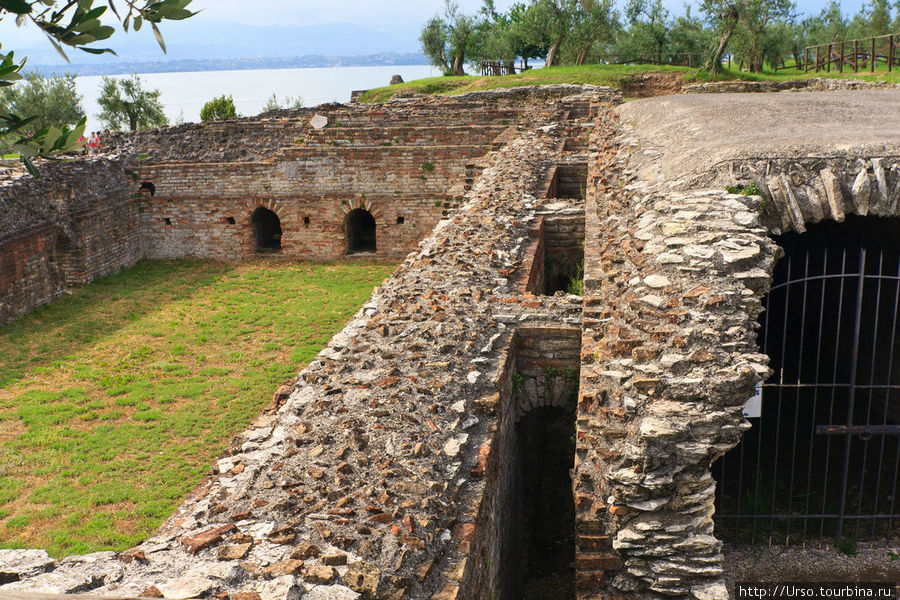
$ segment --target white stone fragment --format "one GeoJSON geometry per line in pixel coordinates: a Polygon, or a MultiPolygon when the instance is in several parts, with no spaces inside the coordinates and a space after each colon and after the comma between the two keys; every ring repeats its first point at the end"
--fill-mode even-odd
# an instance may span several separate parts
{"type": "Polygon", "coordinates": [[[660,308],[665,305],[665,299],[657,295],[649,294],[640,298],[639,301],[645,304],[647,304],[656,308],[660,308]]]}
{"type": "Polygon", "coordinates": [[[669,502],[670,498],[666,497],[664,498],[652,499],[644,501],[628,502],[625,503],[628,507],[643,511],[651,511],[656,510],[669,502]]]}
{"type": "Polygon", "coordinates": [[[338,585],[320,585],[312,587],[303,597],[303,600],[356,600],[360,598],[360,594],[344,586],[338,585]]]}
{"type": "Polygon", "coordinates": [[[729,596],[727,588],[722,582],[716,582],[703,585],[697,586],[691,588],[691,594],[698,600],[727,600],[729,596]]]}
{"type": "Polygon", "coordinates": [[[466,378],[469,384],[475,384],[478,380],[481,374],[480,372],[476,371],[469,371],[466,376],[466,378]]]}
{"type": "Polygon", "coordinates": [[[51,570],[56,563],[45,550],[26,550],[0,549],[0,578],[4,579],[8,576],[16,575],[22,579],[51,570]]]}
{"type": "Polygon", "coordinates": [[[462,447],[468,439],[468,434],[462,433],[447,441],[443,447],[443,451],[447,456],[454,457],[458,455],[462,447]]]}
{"type": "Polygon", "coordinates": [[[310,125],[316,130],[320,130],[327,126],[328,122],[328,118],[323,115],[317,114],[310,119],[310,125]]]}
{"type": "Polygon", "coordinates": [[[647,437],[655,437],[675,434],[677,431],[671,424],[671,422],[652,416],[648,416],[642,420],[640,428],[640,435],[647,437]]]}
{"type": "Polygon", "coordinates": [[[303,595],[304,590],[298,583],[296,576],[292,575],[286,575],[275,578],[269,581],[261,582],[256,585],[256,590],[262,600],[299,600],[303,595]]]}
{"type": "Polygon", "coordinates": [[[861,216],[866,216],[868,212],[871,190],[871,185],[866,168],[862,168],[855,179],[851,189],[852,196],[857,209],[857,213],[861,216]]]}
{"type": "Polygon", "coordinates": [[[656,274],[648,276],[644,279],[644,282],[648,287],[656,289],[663,288],[667,286],[671,285],[671,281],[664,276],[656,274]]]}
{"type": "Polygon", "coordinates": [[[683,250],[684,254],[693,258],[709,259],[715,255],[715,250],[709,246],[703,245],[693,244],[686,246],[683,250]]]}
{"type": "Polygon", "coordinates": [[[183,576],[156,586],[166,599],[179,600],[198,598],[202,596],[214,586],[212,582],[206,577],[196,576],[183,576]]]}

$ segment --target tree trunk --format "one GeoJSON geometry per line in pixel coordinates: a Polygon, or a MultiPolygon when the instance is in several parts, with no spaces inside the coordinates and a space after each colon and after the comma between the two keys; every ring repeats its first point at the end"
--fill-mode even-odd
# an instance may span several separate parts
{"type": "Polygon", "coordinates": [[[722,72],[721,60],[728,43],[733,34],[736,22],[724,29],[720,38],[716,49],[714,53],[707,62],[705,66],[707,71],[712,75],[718,74],[722,72]]]}
{"type": "Polygon", "coordinates": [[[587,56],[589,52],[593,45],[593,41],[586,43],[582,48],[576,60],[576,65],[580,66],[585,64],[587,56]]]}
{"type": "Polygon", "coordinates": [[[752,36],[748,52],[749,56],[749,69],[751,73],[757,73],[761,72],[761,65],[762,61],[759,56],[759,36],[757,32],[751,32],[752,36]]]}
{"type": "Polygon", "coordinates": [[[454,56],[453,59],[452,74],[456,76],[465,76],[464,65],[464,58],[463,54],[458,56],[454,56]]]}
{"type": "Polygon", "coordinates": [[[442,73],[446,73],[450,72],[450,68],[447,62],[445,54],[444,54],[443,49],[440,53],[439,58],[441,65],[442,73]]]}
{"type": "Polygon", "coordinates": [[[562,38],[557,38],[551,45],[548,52],[546,60],[545,67],[549,67],[555,65],[558,61],[558,52],[562,42],[562,38]]]}

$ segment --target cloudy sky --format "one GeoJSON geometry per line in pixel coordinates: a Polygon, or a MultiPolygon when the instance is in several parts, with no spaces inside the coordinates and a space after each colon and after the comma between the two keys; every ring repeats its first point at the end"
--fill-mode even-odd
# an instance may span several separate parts
{"type": "MultiPolygon", "coordinates": [[[[166,22],[163,31],[170,46],[177,51],[179,45],[244,43],[253,45],[259,55],[282,56],[290,53],[279,52],[279,45],[271,42],[272,36],[261,34],[258,39],[227,40],[229,35],[242,35],[252,29],[226,29],[220,25],[302,27],[336,24],[350,24],[385,34],[383,38],[371,37],[376,46],[382,38],[386,51],[418,51],[417,37],[423,23],[442,8],[443,0],[268,0],[194,0],[192,7],[204,11],[196,17],[179,23],[166,22]]],[[[10,18],[0,21],[0,39],[4,50],[12,49],[29,50],[35,64],[40,64],[39,57],[52,56],[49,45],[34,28],[17,28],[10,18]],[[32,49],[39,49],[42,53],[36,56],[32,49]]],[[[122,60],[144,57],[129,57],[129,50],[147,46],[153,40],[148,30],[136,35],[115,35],[111,45],[117,49],[122,60]]],[[[820,12],[825,0],[797,0],[800,12],[807,14],[820,12]]],[[[672,15],[683,14],[685,0],[662,0],[672,15]]],[[[857,12],[863,0],[842,0],[845,15],[857,12]]],[[[462,10],[473,13],[481,6],[481,0],[459,0],[462,10]]],[[[496,0],[497,9],[504,10],[513,4],[514,0],[496,0]]],[[[90,55],[79,53],[74,57],[79,62],[89,62],[90,55]]],[[[360,35],[358,30],[346,35],[360,35]]],[[[314,32],[308,30],[306,35],[313,36],[314,32]]]]}

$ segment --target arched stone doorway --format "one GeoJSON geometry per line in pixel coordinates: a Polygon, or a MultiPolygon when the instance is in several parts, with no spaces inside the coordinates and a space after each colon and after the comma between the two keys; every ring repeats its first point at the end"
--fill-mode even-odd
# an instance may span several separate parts
{"type": "Polygon", "coordinates": [[[717,483],[716,514],[717,537],[739,544],[813,544],[832,541],[839,546],[865,542],[884,543],[896,539],[900,516],[898,458],[900,454],[900,305],[900,219],[848,216],[846,223],[824,222],[811,226],[805,234],[790,233],[774,238],[786,253],[776,266],[760,320],[759,346],[770,358],[773,375],[760,386],[760,410],[745,411],[751,423],[740,444],[712,466],[717,483]]]}
{"type": "Polygon", "coordinates": [[[377,247],[376,242],[376,223],[374,217],[368,210],[362,209],[354,209],[348,213],[345,222],[345,229],[347,241],[347,253],[350,254],[368,252],[376,252],[377,247]]]}
{"type": "Polygon", "coordinates": [[[281,251],[281,242],[282,232],[280,220],[276,213],[264,207],[258,207],[254,212],[251,218],[251,223],[253,230],[254,248],[256,252],[263,253],[275,253],[281,251]]]}

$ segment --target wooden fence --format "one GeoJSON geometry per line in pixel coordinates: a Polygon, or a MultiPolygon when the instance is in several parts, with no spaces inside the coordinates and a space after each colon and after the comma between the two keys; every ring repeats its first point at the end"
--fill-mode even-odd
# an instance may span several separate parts
{"type": "Polygon", "coordinates": [[[831,72],[833,64],[836,71],[843,73],[846,67],[854,72],[866,71],[875,72],[877,63],[885,63],[889,73],[896,67],[900,67],[900,34],[889,34],[885,35],[806,47],[804,53],[805,73],[811,70],[831,72]]]}
{"type": "Polygon", "coordinates": [[[518,65],[513,61],[482,61],[480,69],[481,75],[509,75],[528,70],[532,67],[525,66],[523,61],[519,61],[518,65]]]}

